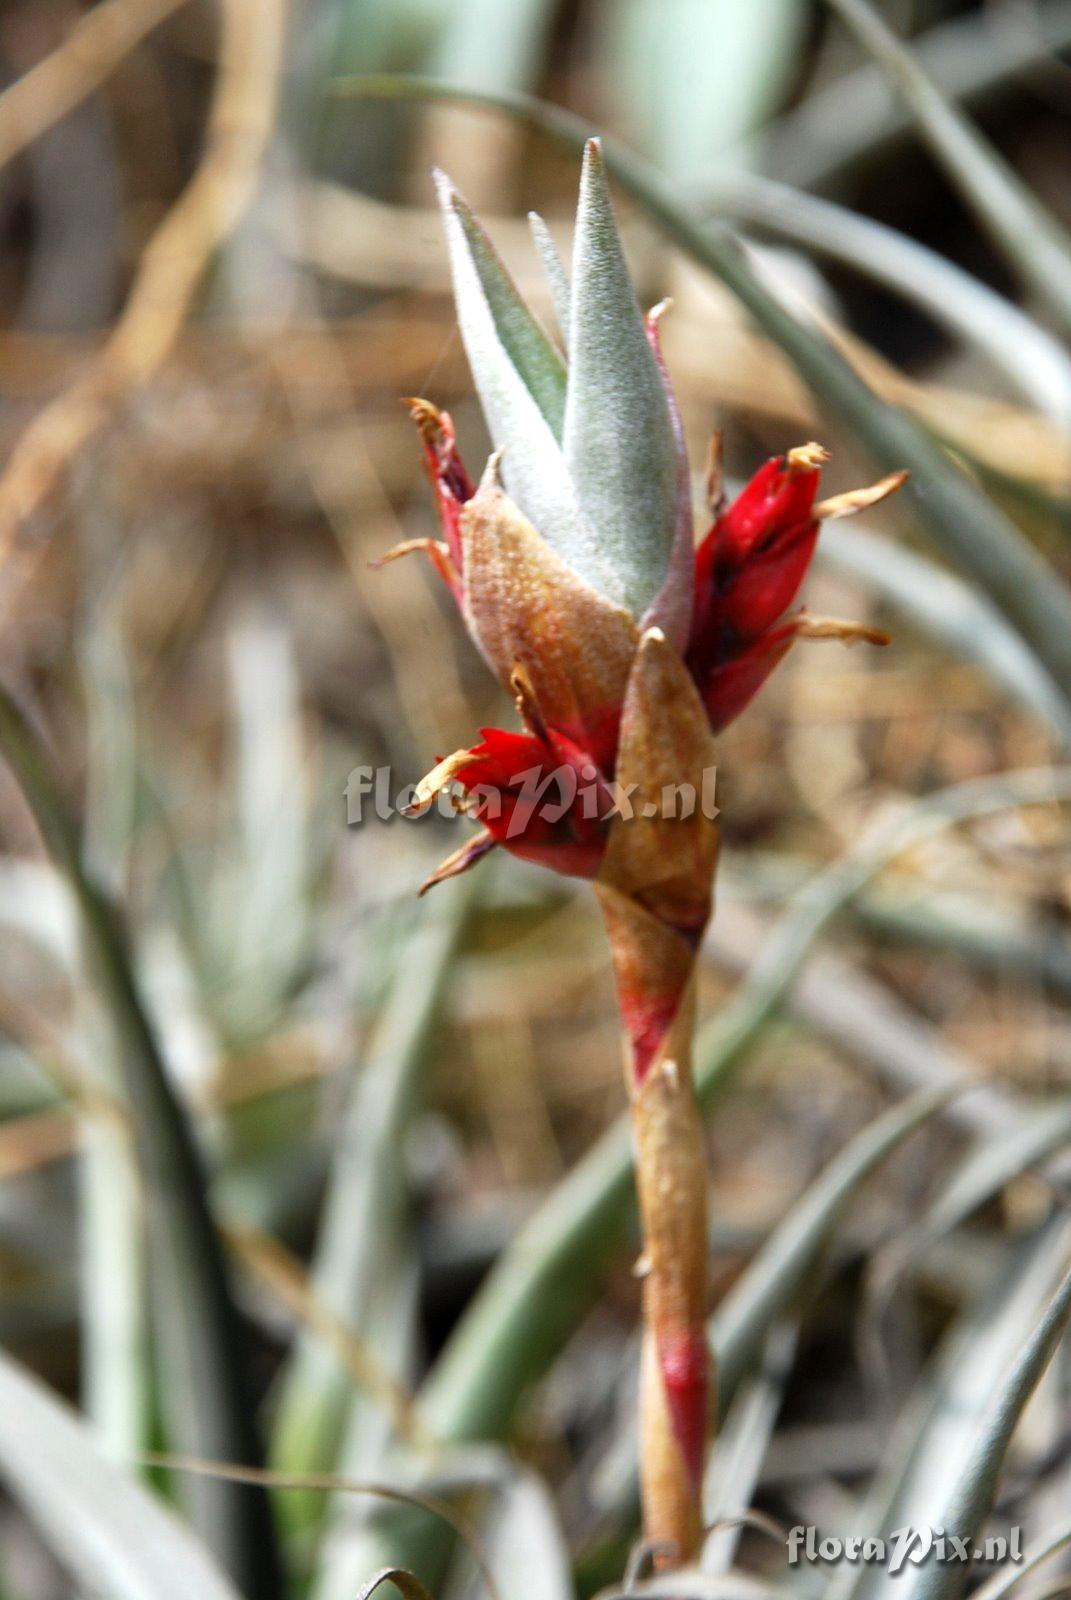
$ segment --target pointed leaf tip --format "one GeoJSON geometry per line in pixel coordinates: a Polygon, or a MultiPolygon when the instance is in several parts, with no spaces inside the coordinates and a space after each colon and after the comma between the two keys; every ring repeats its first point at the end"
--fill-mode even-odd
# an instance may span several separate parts
{"type": "Polygon", "coordinates": [[[680,496],[680,455],[663,378],[649,340],[620,244],[599,141],[591,139],[585,147],[574,244],[569,348],[570,360],[563,443],[565,457],[582,510],[592,523],[617,574],[620,601],[637,617],[644,616],[664,583],[679,522],[680,496]]]}
{"type": "Polygon", "coordinates": [[[458,224],[497,337],[516,372],[532,396],[556,438],[561,436],[565,405],[566,377],[564,360],[526,305],[498,252],[474,212],[444,174],[436,174],[436,184],[444,209],[458,224]]]}
{"type": "Polygon", "coordinates": [[[599,588],[606,589],[606,562],[595,535],[581,513],[554,428],[529,383],[537,358],[532,352],[542,339],[564,384],[564,363],[534,322],[485,235],[444,172],[435,171],[435,183],[442,211],[455,295],[458,323],[490,435],[496,448],[507,450],[507,481],[511,496],[551,546],[599,588]]]}
{"type": "Polygon", "coordinates": [[[532,211],[527,215],[534,242],[539,253],[550,291],[562,340],[568,342],[571,311],[571,291],[564,264],[546,222],[539,213],[532,211]]]}

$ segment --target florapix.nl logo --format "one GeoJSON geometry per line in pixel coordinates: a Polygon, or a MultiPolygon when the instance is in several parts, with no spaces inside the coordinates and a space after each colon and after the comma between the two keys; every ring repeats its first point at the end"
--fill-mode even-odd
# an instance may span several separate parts
{"type": "Polygon", "coordinates": [[[838,1565],[843,1563],[879,1566],[892,1575],[902,1572],[908,1565],[955,1564],[1018,1562],[1022,1560],[1021,1528],[1012,1526],[1006,1535],[993,1535],[980,1540],[960,1536],[943,1528],[900,1527],[883,1537],[855,1535],[838,1536],[823,1534],[814,1526],[794,1525],[785,1534],[788,1565],[793,1567],[802,1563],[838,1565]]]}
{"type": "Polygon", "coordinates": [[[536,817],[554,825],[572,814],[588,822],[630,821],[636,818],[684,820],[698,814],[712,820],[717,816],[715,767],[704,769],[699,786],[685,782],[664,785],[654,793],[647,793],[637,784],[607,780],[592,764],[562,764],[552,768],[537,766],[512,775],[505,786],[447,784],[430,799],[423,798],[415,784],[398,785],[392,767],[363,765],[351,769],[345,787],[347,826],[361,826],[371,817],[385,822],[400,817],[411,820],[433,813],[446,817],[472,813],[485,822],[505,820],[505,838],[521,837],[536,817]]]}

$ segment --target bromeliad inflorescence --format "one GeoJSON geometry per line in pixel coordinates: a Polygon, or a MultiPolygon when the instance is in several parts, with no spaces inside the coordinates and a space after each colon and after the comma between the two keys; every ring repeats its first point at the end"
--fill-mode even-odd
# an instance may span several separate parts
{"type": "Polygon", "coordinates": [[[874,629],[790,610],[808,568],[822,521],[874,503],[900,485],[902,473],[857,493],[817,502],[824,451],[812,443],[766,463],[731,504],[723,503],[716,449],[708,478],[714,524],[696,547],[690,477],[676,403],[659,347],[659,310],[642,316],[622,255],[598,141],[590,141],[584,159],[570,279],[538,217],[532,228],[550,280],[565,353],[546,334],[519,294],[482,227],[445,177],[438,175],[461,331],[495,450],[477,487],[461,462],[450,417],[422,399],[410,402],[437,497],[444,538],[409,542],[391,555],[424,548],[449,587],[477,646],[517,704],[522,730],[483,729],[481,742],[446,758],[418,785],[418,805],[448,785],[458,785],[480,830],[443,863],[426,886],[465,870],[498,845],[563,873],[594,879],[610,937],[624,1030],[644,1241],[644,1321],[641,1463],[646,1536],[688,1561],[698,1548],[711,1386],[707,1341],[706,1186],[701,1130],[691,1077],[695,958],[711,909],[718,841],[716,817],[705,807],[667,811],[661,797],[684,786],[698,795],[714,763],[714,734],[743,710],[797,637],[885,640],[874,629]],[[572,776],[554,804],[532,805],[528,797],[555,774],[572,776]]]}

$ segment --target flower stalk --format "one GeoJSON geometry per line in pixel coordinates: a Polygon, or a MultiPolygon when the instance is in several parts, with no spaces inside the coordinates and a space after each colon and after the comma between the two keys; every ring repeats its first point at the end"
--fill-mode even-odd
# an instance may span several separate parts
{"type": "Polygon", "coordinates": [[[688,1562],[698,1554],[702,1526],[701,1495],[710,1428],[712,1376],[706,1329],[708,1310],[706,1160],[692,1073],[696,955],[711,909],[718,844],[717,820],[697,808],[689,818],[662,814],[655,797],[683,780],[697,787],[714,760],[714,741],[705,709],[682,661],[657,629],[640,640],[626,693],[617,756],[618,781],[634,788],[638,802],[629,821],[614,819],[596,886],[608,932],[625,1035],[625,1058],[642,1229],[643,1333],[640,1460],[645,1536],[657,1546],[662,1563],[688,1562]]]}
{"type": "Polygon", "coordinates": [[[444,537],[409,541],[391,555],[424,551],[451,592],[474,641],[516,706],[522,731],[484,728],[480,744],[441,758],[417,788],[417,808],[450,784],[479,829],[444,861],[423,888],[466,870],[496,848],[594,883],[609,937],[619,1001],[643,1237],[641,1463],[645,1534],[665,1567],[695,1559],[702,1534],[702,1481],[709,1444],[713,1376],[707,1341],[707,1172],[692,1073],[696,958],[712,907],[718,844],[717,812],[704,803],[715,762],[714,734],[743,710],[797,638],[886,639],[855,623],[789,611],[809,566],[822,520],[871,505],[900,485],[902,474],[852,495],[817,501],[824,451],[810,444],[766,463],[730,506],[723,502],[715,452],[708,478],[713,525],[697,546],[682,426],[657,337],[661,309],[641,315],[621,250],[597,140],[585,152],[570,280],[538,218],[532,222],[561,326],[559,347],[526,307],[480,224],[443,175],[438,177],[461,329],[495,450],[477,486],[461,463],[450,418],[425,400],[411,400],[444,537]]]}

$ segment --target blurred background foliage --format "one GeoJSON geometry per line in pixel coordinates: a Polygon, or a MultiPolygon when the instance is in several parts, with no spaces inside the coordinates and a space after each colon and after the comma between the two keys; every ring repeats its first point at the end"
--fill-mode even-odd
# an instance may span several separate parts
{"type": "MultiPolygon", "coordinates": [[[[609,961],[589,896],[510,860],[416,902],[414,888],[466,824],[346,819],[349,772],[389,764],[392,795],[506,709],[421,564],[370,565],[398,540],[436,531],[402,394],[451,406],[473,471],[487,446],[455,330],[429,168],[444,166],[484,217],[529,298],[550,310],[522,214],[536,205],[566,247],[578,163],[525,114],[401,95],[382,75],[420,75],[477,96],[537,96],[616,136],[625,242],[644,299],[674,298],[662,329],[698,473],[713,429],[723,427],[730,478],[813,436],[833,450],[829,493],[864,482],[874,462],[913,467],[913,494],[824,536],[807,603],[888,626],[895,644],[879,654],[804,643],[720,747],[724,845],[719,908],[703,971],[704,1049],[724,1435],[707,1487],[711,1521],[749,1509],[835,1531],[937,1521],[953,1488],[980,1520],[997,1490],[978,1473],[1012,1441],[992,1527],[1020,1524],[1028,1550],[1067,1520],[1070,1368],[1060,1352],[1011,1436],[1056,1324],[1038,1320],[1071,1255],[1065,1203],[1071,1112],[1069,441],[1071,7],[1066,0],[897,0],[876,9],[927,77],[922,84],[854,0],[201,0],[9,0],[0,14],[0,358],[2,675],[0,805],[0,1342],[0,1470],[32,1514],[0,1513],[0,1596],[215,1594],[197,1546],[145,1513],[137,1477],[177,1506],[251,1600],[354,1597],[377,1567],[400,1562],[458,1600],[482,1582],[470,1548],[447,1566],[442,1521],[297,1481],[333,1473],[450,1502],[511,1600],[556,1600],[620,1581],[635,1534],[630,1178],[609,961]],[[282,1577],[261,1492],[145,1463],[150,1451],[272,1465],[282,1577]],[[75,1402],[114,1470],[23,1380],[27,1368],[75,1402]],[[1026,1387],[1000,1435],[986,1409],[1019,1358],[1026,1387]]],[[[822,1590],[759,1530],[734,1528],[710,1540],[704,1595],[822,1590]]],[[[837,1579],[870,1595],[888,1582],[873,1571],[837,1579]]]]}

